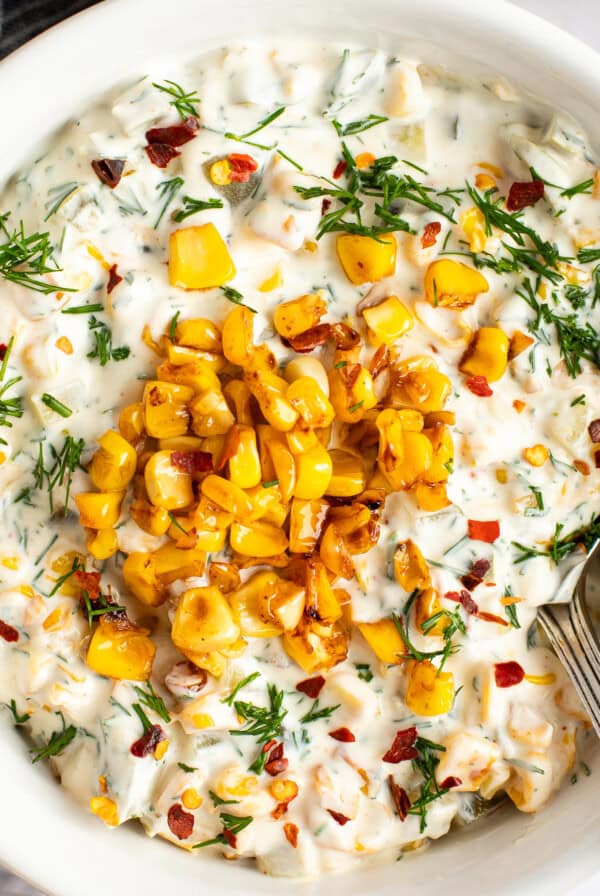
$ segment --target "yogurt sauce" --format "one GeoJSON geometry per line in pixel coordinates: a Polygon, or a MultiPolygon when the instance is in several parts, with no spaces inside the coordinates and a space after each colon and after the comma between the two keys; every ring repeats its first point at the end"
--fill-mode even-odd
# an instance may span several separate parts
{"type": "MultiPolygon", "coordinates": [[[[561,666],[535,633],[535,608],[552,597],[577,550],[558,566],[544,551],[557,530],[559,539],[588,524],[600,507],[589,424],[599,415],[597,345],[570,377],[552,322],[534,328],[532,348],[515,358],[489,398],[472,394],[457,367],[471,335],[480,325],[527,333],[535,312],[516,292],[529,276],[541,303],[598,327],[594,263],[576,261],[579,250],[600,243],[596,174],[585,138],[571,122],[497,80],[468,84],[448,73],[369,49],[258,43],[226,47],[116,90],[61,129],[41,156],[14,178],[1,199],[9,231],[22,219],[25,233],[48,230],[60,271],[43,279],[62,288],[46,295],[3,280],[2,342],[12,344],[4,379],[23,377],[2,396],[22,396],[23,415],[2,428],[1,503],[3,523],[0,620],[18,632],[18,641],[0,639],[0,699],[41,750],[55,733],[74,725],[77,734],[52,760],[63,784],[82,806],[105,793],[117,806],[119,822],[137,817],[151,836],[159,834],[186,848],[220,835],[223,811],[252,820],[237,836],[237,844],[216,845],[227,854],[257,858],[260,869],[274,875],[310,875],[336,870],[446,834],[456,816],[469,817],[475,804],[471,795],[452,789],[418,813],[400,821],[390,797],[388,775],[410,794],[418,794],[422,776],[411,762],[382,763],[397,731],[416,725],[421,736],[447,747],[437,774],[467,780],[468,772],[490,762],[483,795],[488,798],[505,788],[525,812],[541,808],[574,763],[576,735],[584,718],[561,666]],[[136,758],[129,749],[141,734],[133,683],[99,677],[82,660],[89,627],[76,599],[54,589],[62,556],[85,548],[72,497],[90,486],[84,467],[100,434],[115,426],[120,409],[140,398],[145,380],[154,376],[156,356],[141,337],[144,325],[157,339],[175,315],[223,320],[232,307],[221,289],[186,291],[168,284],[168,237],[184,196],[223,199],[205,164],[234,151],[251,153],[261,173],[244,200],[197,212],[184,225],[213,222],[227,244],[238,271],[232,285],[256,311],[255,340],[267,342],[281,364],[293,357],[273,330],[273,310],[280,302],[321,289],[328,303],[328,319],[360,323],[359,306],[397,294],[417,318],[417,325],[396,346],[398,357],[432,356],[454,385],[448,406],[456,415],[453,470],[447,483],[451,505],[433,514],[420,511],[406,491],[387,498],[378,546],[356,559],[360,576],[348,582],[354,622],[373,622],[401,610],[408,596],[393,578],[392,557],[397,542],[412,538],[429,563],[433,586],[440,595],[461,590],[460,579],[479,558],[490,561],[490,572],[474,594],[480,610],[502,617],[508,626],[471,616],[444,668],[453,674],[456,696],[449,714],[416,719],[404,703],[406,668],[381,664],[355,629],[348,660],[329,671],[319,706],[338,706],[328,717],[301,724],[312,702],[294,687],[306,676],[287,655],[279,639],[251,639],[245,652],[201,691],[210,726],[200,731],[179,715],[187,697],[164,688],[165,676],[181,658],[169,639],[169,616],[185,588],[207,583],[205,578],[173,582],[169,604],[152,612],[126,593],[120,572],[125,553],[154,549],[163,541],[145,533],[125,513],[117,530],[120,553],[99,567],[134,619],[150,623],[158,649],[152,680],[175,721],[166,727],[169,745],[162,758],[136,758]],[[302,199],[293,186],[323,186],[341,160],[341,140],[331,122],[362,122],[373,114],[385,120],[344,139],[352,155],[397,156],[399,169],[439,192],[455,187],[457,199],[434,195],[455,220],[408,200],[399,212],[415,234],[398,232],[396,273],[374,284],[352,285],[336,257],[334,233],[316,241],[323,199],[302,199]],[[525,209],[521,220],[570,259],[538,283],[532,270],[482,270],[491,288],[462,312],[433,307],[424,300],[424,270],[443,251],[473,267],[463,214],[474,205],[464,186],[492,177],[505,197],[513,181],[530,181],[530,168],[547,182],[544,199],[525,209]],[[273,818],[272,779],[247,772],[257,747],[253,738],[229,735],[241,722],[224,699],[242,678],[260,672],[239,694],[242,700],[264,706],[267,681],[284,690],[286,777],[298,783],[298,794],[282,818],[273,818]],[[151,164],[144,149],[147,128],[176,121],[170,95],[152,85],[168,78],[200,96],[201,129],[164,171],[151,164]],[[68,435],[86,445],[73,477],[67,515],[63,515],[64,487],[56,483],[54,515],[49,510],[47,477],[35,487],[39,451],[48,470],[68,435]],[[129,347],[129,356],[101,365],[93,353],[97,330],[89,313],[64,313],[87,304],[103,306],[94,316],[111,330],[112,350],[129,347]],[[194,791],[198,797],[192,836],[180,841],[167,823],[170,808],[194,791]],[[127,159],[124,175],[115,190],[101,183],[89,163],[100,158],[127,159]],[[500,538],[491,544],[467,538],[467,520],[500,521],[500,538]],[[494,684],[495,663],[518,662],[528,677],[513,688],[494,684]],[[549,459],[538,468],[525,462],[523,450],[543,444],[549,459]],[[243,143],[224,136],[246,134],[281,106],[284,112],[243,143]],[[441,224],[434,246],[423,248],[419,236],[432,221],[441,224]],[[357,741],[343,744],[327,734],[345,726],[357,741]],[[64,418],[43,401],[46,393],[73,412],[64,418]],[[123,280],[107,293],[107,268],[114,264],[123,280]],[[184,179],[164,211],[167,179],[184,179]],[[283,834],[283,824],[298,826],[296,846],[283,834]],[[517,595],[513,620],[500,600],[517,595]],[[538,550],[524,562],[515,543],[538,550]],[[213,805],[210,791],[233,805],[213,805]]],[[[495,227],[476,251],[506,257],[507,235],[495,227]]],[[[413,643],[426,652],[433,641],[411,628],[413,643]]]]}

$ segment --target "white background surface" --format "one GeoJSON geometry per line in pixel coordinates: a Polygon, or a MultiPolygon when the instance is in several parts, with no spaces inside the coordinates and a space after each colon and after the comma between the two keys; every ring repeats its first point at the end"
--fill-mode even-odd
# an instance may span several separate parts
{"type": "MultiPolygon", "coordinates": [[[[512,0],[518,5],[547,19],[565,30],[569,31],[592,46],[600,52],[600,0],[529,0],[512,0]]],[[[0,896],[35,896],[35,892],[26,885],[0,870],[0,896]]],[[[570,896],[597,896],[600,892],[600,871],[595,881],[571,891],[570,896]]],[[[481,2],[493,4],[496,0],[478,0],[481,2]]]]}

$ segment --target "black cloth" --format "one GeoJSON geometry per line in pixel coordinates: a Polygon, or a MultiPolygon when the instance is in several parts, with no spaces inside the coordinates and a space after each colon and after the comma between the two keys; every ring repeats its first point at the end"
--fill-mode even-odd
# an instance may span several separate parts
{"type": "Polygon", "coordinates": [[[98,0],[0,0],[0,59],[31,38],[63,19],[93,4],[98,0]]]}

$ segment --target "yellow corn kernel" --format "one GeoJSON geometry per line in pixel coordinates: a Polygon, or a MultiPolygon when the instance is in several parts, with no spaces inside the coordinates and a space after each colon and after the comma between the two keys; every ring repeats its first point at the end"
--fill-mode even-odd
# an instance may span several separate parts
{"type": "Polygon", "coordinates": [[[121,411],[118,420],[118,426],[121,436],[131,444],[136,445],[142,438],[144,431],[144,409],[142,404],[138,402],[127,406],[121,411]]]}
{"type": "Polygon", "coordinates": [[[148,552],[131,552],[124,562],[122,571],[124,582],[131,592],[142,602],[150,606],[158,606],[164,602],[168,595],[164,584],[158,577],[155,555],[148,552]]]}
{"type": "Polygon", "coordinates": [[[329,503],[321,499],[305,500],[294,497],[291,504],[290,519],[289,550],[294,553],[312,553],[320,536],[329,508],[329,503]]]}
{"type": "Polygon", "coordinates": [[[79,493],[74,499],[80,514],[80,523],[84,528],[99,529],[112,529],[117,523],[120,516],[123,492],[113,492],[79,493]]]}
{"type": "Polygon", "coordinates": [[[235,565],[221,561],[214,561],[210,563],[208,571],[208,576],[210,584],[216,586],[224,594],[229,594],[240,586],[241,582],[239,572],[235,565]]]}
{"type": "Polygon", "coordinates": [[[298,413],[303,421],[310,427],[322,428],[330,425],[334,418],[335,412],[328,398],[314,379],[308,375],[294,380],[287,388],[286,398],[298,413]]]}
{"type": "Polygon", "coordinates": [[[495,475],[497,481],[501,484],[506,484],[508,480],[508,474],[506,469],[497,469],[495,475]]]}
{"type": "Polygon", "coordinates": [[[446,486],[444,482],[433,484],[422,482],[417,482],[412,486],[411,491],[420,509],[426,512],[434,512],[443,509],[451,504],[447,496],[446,486]]]}
{"type": "MultiPolygon", "coordinates": [[[[289,450],[295,455],[300,454],[313,448],[320,444],[320,440],[315,430],[309,428],[305,423],[298,424],[292,429],[284,434],[289,450]]],[[[318,430],[322,432],[325,430],[318,430]]]]}
{"type": "Polygon", "coordinates": [[[252,369],[246,371],[244,377],[246,382],[257,401],[264,416],[274,429],[281,432],[286,432],[292,429],[298,420],[298,413],[292,406],[285,396],[288,388],[287,382],[274,374],[260,370],[252,369]]]}
{"type": "Polygon", "coordinates": [[[305,589],[301,587],[292,581],[280,580],[277,584],[275,595],[271,598],[269,609],[275,620],[284,631],[291,631],[297,628],[302,619],[305,607],[306,598],[305,589]]]}
{"type": "Polygon", "coordinates": [[[192,429],[198,436],[207,437],[226,434],[236,422],[222,392],[218,389],[199,396],[191,403],[190,408],[192,415],[192,429]]]}
{"type": "Polygon", "coordinates": [[[252,426],[254,422],[253,417],[251,404],[252,394],[246,383],[241,380],[234,379],[226,383],[223,387],[223,393],[228,403],[232,407],[235,418],[238,424],[248,426],[252,426]]]}
{"type": "Polygon", "coordinates": [[[358,623],[358,629],[379,660],[386,664],[396,665],[402,663],[402,657],[406,652],[406,647],[393,620],[389,618],[385,618],[376,622],[358,623]]]}
{"type": "Polygon", "coordinates": [[[185,656],[189,652],[202,654],[220,650],[230,646],[239,639],[240,632],[226,599],[215,586],[188,589],[181,595],[172,626],[172,639],[174,644],[185,656]]]}
{"type": "Polygon", "coordinates": [[[272,275],[263,281],[258,288],[260,292],[266,293],[272,291],[283,284],[283,276],[281,271],[281,267],[277,265],[272,275]]]}
{"type": "Polygon", "coordinates": [[[214,322],[205,318],[193,318],[178,321],[175,331],[175,340],[176,344],[200,350],[205,352],[220,353],[222,348],[221,332],[214,322]]]}
{"type": "Polygon", "coordinates": [[[130,516],[141,529],[151,535],[160,536],[166,533],[171,523],[169,513],[165,507],[156,507],[141,497],[132,502],[129,509],[130,516]]]}
{"type": "Polygon", "coordinates": [[[397,245],[393,234],[381,234],[376,241],[373,237],[351,234],[342,234],[337,237],[336,248],[341,265],[350,282],[356,285],[360,285],[369,282],[376,282],[386,277],[393,275],[395,270],[397,245]]]}
{"type": "Polygon", "coordinates": [[[530,347],[534,343],[534,339],[530,336],[517,330],[511,335],[508,352],[508,360],[512,360],[517,357],[530,347]]]}
{"type": "Polygon", "coordinates": [[[182,792],[181,802],[186,809],[193,811],[201,807],[203,803],[203,798],[195,788],[187,788],[182,792]]]}
{"type": "Polygon", "coordinates": [[[250,357],[253,345],[253,328],[254,314],[248,307],[241,305],[236,305],[228,314],[223,324],[222,333],[222,348],[224,356],[233,364],[240,366],[246,365],[250,357]]]}
{"type": "Polygon", "coordinates": [[[74,350],[72,344],[70,340],[65,336],[61,336],[56,340],[55,345],[60,351],[67,355],[72,355],[74,350]]]}
{"type": "Polygon", "coordinates": [[[171,285],[187,289],[205,289],[220,286],[233,279],[236,272],[234,264],[227,247],[213,223],[208,223],[203,225],[184,228],[172,232],[169,239],[169,280],[171,285]]]}
{"type": "Polygon", "coordinates": [[[20,565],[20,560],[18,556],[11,556],[2,558],[1,563],[5,568],[12,570],[17,570],[20,565]]]}
{"type": "Polygon", "coordinates": [[[471,252],[478,253],[484,251],[487,243],[486,222],[484,215],[477,207],[473,207],[463,212],[459,218],[459,222],[469,242],[469,247],[471,252]]]}
{"type": "Polygon", "coordinates": [[[431,443],[433,450],[432,462],[423,477],[425,482],[433,484],[447,481],[449,477],[453,462],[454,454],[454,447],[451,433],[448,427],[442,424],[438,424],[424,431],[424,433],[431,443]]]}
{"type": "Polygon", "coordinates": [[[98,783],[100,791],[105,796],[108,792],[108,788],[106,778],[103,774],[98,777],[98,783]]]}
{"type": "Polygon", "coordinates": [[[175,581],[195,576],[198,577],[203,575],[206,563],[206,553],[195,546],[189,549],[179,548],[172,544],[167,543],[154,552],[154,568],[159,579],[166,584],[170,584],[175,581]]]}
{"type": "Polygon", "coordinates": [[[223,158],[212,163],[209,170],[209,176],[212,183],[219,186],[226,186],[232,183],[231,172],[231,167],[227,159],[223,158]]]}
{"type": "Polygon", "coordinates": [[[349,364],[345,367],[333,368],[329,373],[330,395],[331,403],[339,420],[346,423],[355,423],[361,421],[367,411],[376,406],[377,402],[373,379],[369,371],[364,367],[358,364],[349,364]]]}
{"type": "Polygon", "coordinates": [[[285,632],[283,638],[283,646],[290,657],[309,675],[322,671],[326,671],[346,659],[348,648],[348,634],[338,625],[324,625],[318,621],[304,619],[295,630],[285,632]]]}
{"type": "Polygon", "coordinates": [[[250,426],[238,425],[239,442],[236,451],[229,459],[228,473],[230,481],[241,488],[252,488],[261,482],[261,469],[255,431],[250,426]]]}
{"type": "Polygon", "coordinates": [[[429,587],[431,579],[429,570],[424,557],[417,545],[410,539],[398,543],[394,553],[394,575],[398,583],[405,591],[410,592],[416,589],[421,590],[429,587]]]}
{"type": "Polygon", "coordinates": [[[186,434],[188,428],[189,416],[187,405],[194,397],[194,391],[189,386],[152,380],[145,385],[143,401],[144,409],[144,425],[149,436],[160,438],[169,438],[186,434]]]}
{"type": "Polygon", "coordinates": [[[440,613],[442,609],[435,590],[429,587],[419,592],[415,604],[415,621],[417,629],[419,632],[428,636],[443,637],[443,635],[448,623],[446,619],[440,618],[430,627],[425,630],[422,628],[430,619],[440,613]]]}
{"type": "Polygon", "coordinates": [[[328,397],[329,395],[329,383],[326,370],[321,362],[310,356],[296,357],[285,366],[284,376],[289,384],[302,377],[309,377],[315,380],[322,392],[328,397]]]}
{"type": "Polygon", "coordinates": [[[194,495],[191,475],[171,463],[172,451],[159,451],[151,456],[144,469],[144,479],[149,499],[153,504],[171,511],[189,506],[194,501],[194,495]]]}
{"type": "Polygon", "coordinates": [[[378,304],[365,308],[362,313],[369,330],[369,338],[372,344],[377,345],[383,344],[391,345],[412,329],[414,325],[414,318],[411,311],[393,294],[378,304]]]}
{"type": "Polygon", "coordinates": [[[441,411],[452,390],[452,386],[448,377],[440,373],[434,360],[425,356],[413,356],[390,368],[390,386],[389,399],[393,407],[415,409],[424,414],[441,411]]]}
{"type": "Polygon", "coordinates": [[[220,385],[217,375],[226,363],[221,356],[208,353],[201,353],[196,350],[169,344],[167,360],[158,365],[156,372],[158,379],[162,381],[191,387],[196,394],[203,394],[208,391],[219,389],[220,385]]]}
{"type": "Polygon", "coordinates": [[[113,430],[109,430],[98,439],[99,449],[94,453],[88,471],[93,483],[99,490],[110,491],[121,491],[125,489],[133,477],[136,469],[137,457],[135,450],[128,441],[118,433],[113,430]]]}
{"type": "MultiPolygon", "coordinates": [[[[85,567],[85,556],[77,551],[68,551],[55,559],[51,565],[51,569],[60,577],[71,571],[78,566],[85,567]]],[[[61,587],[59,593],[66,596],[78,597],[80,593],[80,588],[76,581],[73,577],[69,577],[61,587]]]]}
{"type": "Polygon", "coordinates": [[[491,163],[485,162],[480,162],[476,164],[481,168],[491,173],[494,177],[500,179],[504,177],[504,172],[502,168],[491,163]]]}
{"type": "Polygon", "coordinates": [[[288,779],[275,779],[269,786],[269,791],[273,797],[278,802],[290,803],[297,795],[299,790],[297,783],[295,781],[288,779]]]}
{"type": "Polygon", "coordinates": [[[451,672],[441,672],[429,661],[418,662],[410,661],[408,668],[408,674],[407,691],[405,701],[408,708],[418,716],[432,716],[446,714],[451,710],[454,699],[454,679],[451,672]]]}
{"type": "Polygon", "coordinates": [[[70,609],[65,605],[57,607],[47,615],[42,624],[45,631],[58,631],[62,629],[71,613],[70,609]]]}
{"type": "Polygon", "coordinates": [[[296,299],[279,304],[274,311],[274,325],[278,334],[285,339],[290,339],[317,325],[327,310],[327,305],[320,293],[302,295],[296,299]]]}
{"type": "Polygon", "coordinates": [[[0,464],[2,464],[6,461],[7,457],[7,456],[5,453],[5,452],[0,451],[0,464]]]}
{"type": "Polygon", "coordinates": [[[419,479],[431,466],[433,455],[433,447],[428,438],[422,433],[411,430],[405,431],[402,425],[401,412],[388,408],[378,414],[375,422],[380,434],[378,457],[379,468],[394,491],[407,488],[419,479]]]}
{"type": "Polygon", "coordinates": [[[320,557],[327,569],[336,576],[349,580],[354,576],[355,572],[354,563],[345,541],[340,531],[333,521],[325,529],[321,539],[319,550],[320,557]]]}
{"type": "Polygon", "coordinates": [[[296,485],[296,465],[293,454],[287,447],[277,440],[272,440],[267,443],[267,450],[269,451],[273,465],[281,498],[284,503],[288,503],[291,499],[296,485]]]}
{"type": "Polygon", "coordinates": [[[262,483],[246,492],[252,504],[252,511],[249,518],[244,518],[252,521],[262,519],[277,525],[282,525],[287,515],[287,508],[281,503],[281,492],[278,484],[273,484],[267,483],[266,487],[262,483]]]}
{"type": "Polygon", "coordinates": [[[363,152],[358,154],[355,158],[355,164],[359,170],[363,170],[371,167],[375,160],[375,156],[369,152],[363,152]]]}
{"type": "Polygon", "coordinates": [[[475,178],[475,185],[479,191],[485,191],[497,188],[497,183],[491,175],[484,173],[478,173],[475,178]]]}
{"type": "Polygon", "coordinates": [[[86,539],[86,549],[96,560],[104,560],[114,556],[118,549],[118,538],[115,529],[103,529],[98,531],[89,529],[87,532],[86,539]]]}
{"type": "Polygon", "coordinates": [[[549,451],[543,444],[537,444],[530,447],[526,447],[523,451],[523,457],[526,462],[535,467],[540,467],[545,464],[549,457],[549,451]]]}
{"type": "Polygon", "coordinates": [[[156,648],[147,631],[136,627],[122,629],[117,625],[100,616],[100,621],[93,634],[87,650],[86,663],[94,671],[100,675],[120,680],[146,681],[150,678],[156,648]]]}
{"type": "Polygon", "coordinates": [[[273,571],[257,572],[238,589],[228,596],[237,623],[243,636],[265,638],[276,637],[282,633],[282,628],[272,615],[270,605],[277,592],[277,586],[281,579],[273,571]]]}
{"type": "Polygon", "coordinates": [[[170,743],[169,740],[163,740],[157,744],[154,750],[153,755],[156,761],[160,761],[166,754],[169,748],[170,743]]]}
{"type": "Polygon", "coordinates": [[[470,376],[485,376],[489,382],[494,382],[500,379],[506,371],[509,346],[509,339],[502,329],[495,327],[483,327],[476,331],[472,338],[470,343],[459,364],[459,368],[461,372],[470,376]]]}
{"type": "Polygon", "coordinates": [[[530,683],[537,685],[546,686],[550,686],[556,682],[556,675],[551,672],[541,675],[527,674],[523,677],[530,683]]]}
{"type": "Polygon", "coordinates": [[[342,617],[342,609],[336,595],[331,586],[328,573],[324,563],[318,560],[311,559],[306,565],[306,598],[305,613],[307,617],[318,620],[327,625],[334,623],[342,617]]]}
{"type": "Polygon", "coordinates": [[[479,272],[462,263],[449,259],[441,259],[431,263],[426,271],[424,286],[426,299],[431,305],[448,308],[453,310],[465,308],[473,304],[480,294],[489,291],[489,284],[485,277],[479,272]]]}
{"type": "Polygon", "coordinates": [[[360,457],[348,451],[341,449],[332,449],[329,453],[332,463],[332,475],[325,494],[336,497],[349,497],[357,495],[364,491],[366,484],[366,476],[363,462],[360,457]]]}
{"type": "Polygon", "coordinates": [[[562,275],[570,285],[587,285],[590,281],[590,274],[584,270],[576,267],[566,262],[557,262],[557,268],[562,275]]]}
{"type": "Polygon", "coordinates": [[[253,510],[252,501],[240,486],[215,474],[210,474],[201,482],[201,492],[209,501],[240,519],[249,519],[253,510]]]}
{"type": "Polygon", "coordinates": [[[280,528],[263,521],[256,521],[246,525],[235,522],[231,525],[230,535],[230,542],[232,549],[243,555],[256,558],[267,558],[285,551],[289,543],[286,535],[280,528]]]}
{"type": "Polygon", "coordinates": [[[318,445],[306,452],[296,456],[296,482],[294,490],[294,497],[309,500],[317,499],[323,496],[326,492],[331,480],[333,469],[332,459],[328,451],[319,443],[318,445]]]}
{"type": "MultiPolygon", "coordinates": [[[[32,587],[28,585],[18,585],[15,590],[16,590],[23,595],[30,599],[35,597],[35,593],[32,587]]],[[[58,593],[67,593],[63,592],[64,584],[58,593]]]]}
{"type": "Polygon", "coordinates": [[[116,827],[120,824],[117,804],[111,799],[104,796],[90,798],[89,807],[92,813],[96,815],[108,826],[116,827]]]}

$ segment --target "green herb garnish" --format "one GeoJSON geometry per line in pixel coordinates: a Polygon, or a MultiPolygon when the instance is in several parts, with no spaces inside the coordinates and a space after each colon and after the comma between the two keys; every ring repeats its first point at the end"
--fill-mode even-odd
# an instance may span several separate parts
{"type": "Polygon", "coordinates": [[[223,208],[223,204],[222,200],[216,198],[212,198],[208,200],[201,200],[185,195],[183,198],[183,208],[172,215],[174,222],[180,223],[190,216],[198,212],[209,209],[218,209],[223,208]]]}
{"type": "Polygon", "coordinates": [[[186,91],[182,86],[171,80],[166,79],[163,84],[152,82],[152,86],[163,93],[171,97],[170,103],[177,111],[181,119],[185,121],[187,117],[191,116],[195,117],[199,114],[197,108],[201,101],[195,90],[190,91],[186,91]]]}
{"type": "Polygon", "coordinates": [[[256,671],[243,679],[237,684],[229,696],[221,700],[221,703],[233,706],[236,697],[241,690],[250,683],[260,677],[260,672],[256,671]]]}
{"type": "Polygon", "coordinates": [[[248,305],[245,304],[244,297],[240,292],[232,287],[225,286],[220,288],[225,298],[232,303],[244,306],[254,313],[257,313],[256,309],[252,308],[248,305]]]}
{"type": "Polygon", "coordinates": [[[154,229],[157,229],[168,207],[173,201],[176,195],[184,184],[184,179],[178,176],[171,179],[166,180],[159,183],[156,188],[159,191],[160,197],[163,201],[159,215],[154,224],[154,229]]]}
{"type": "Polygon", "coordinates": [[[68,418],[72,415],[73,411],[49,393],[43,393],[40,400],[50,409],[64,418],[68,418]]]}
{"type": "Polygon", "coordinates": [[[32,761],[34,764],[44,759],[59,755],[73,740],[77,734],[77,728],[72,725],[65,727],[63,719],[63,727],[62,731],[54,733],[46,746],[33,754],[32,761]]]}
{"type": "Polygon", "coordinates": [[[124,346],[113,348],[112,343],[112,333],[109,327],[93,315],[88,319],[88,327],[92,332],[94,339],[94,347],[86,356],[91,359],[98,359],[101,366],[105,366],[110,360],[119,361],[126,359],[130,354],[130,347],[124,346]]]}
{"type": "Polygon", "coordinates": [[[300,724],[308,724],[317,720],[330,718],[334,711],[340,708],[341,704],[324,707],[319,708],[319,700],[316,699],[307,713],[300,718],[300,724]]]}
{"type": "MultiPolygon", "coordinates": [[[[247,722],[246,727],[240,730],[230,730],[231,736],[255,736],[260,746],[281,735],[283,721],[288,712],[283,707],[284,694],[283,690],[278,690],[274,684],[267,684],[267,691],[269,706],[265,707],[242,701],[235,701],[233,705],[237,715],[247,722]]],[[[262,772],[268,758],[268,753],[261,750],[255,760],[250,766],[250,770],[256,773],[262,772]]]]}
{"type": "Polygon", "coordinates": [[[78,190],[79,186],[78,182],[72,182],[50,188],[48,192],[49,200],[44,206],[48,210],[44,220],[46,221],[55,214],[71,195],[78,190]]]}
{"type": "Polygon", "coordinates": [[[134,686],[134,690],[138,696],[142,705],[155,712],[164,722],[169,723],[171,718],[163,699],[155,692],[151,682],[147,679],[146,684],[147,692],[138,686],[134,686]]]}
{"type": "Polygon", "coordinates": [[[22,220],[16,230],[8,231],[7,222],[10,216],[9,212],[0,215],[0,239],[5,239],[0,244],[0,277],[29,289],[45,294],[57,292],[71,292],[76,291],[39,279],[40,275],[62,271],[53,258],[53,252],[48,232],[26,235],[22,220]]]}
{"type": "Polygon", "coordinates": [[[339,137],[341,137],[359,134],[381,123],[387,122],[389,117],[371,114],[364,119],[350,122],[344,125],[335,119],[331,121],[339,137]]]}

